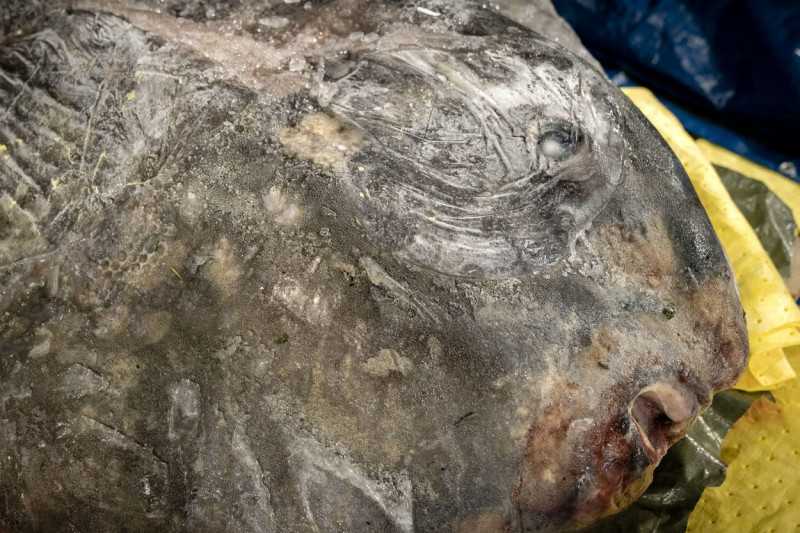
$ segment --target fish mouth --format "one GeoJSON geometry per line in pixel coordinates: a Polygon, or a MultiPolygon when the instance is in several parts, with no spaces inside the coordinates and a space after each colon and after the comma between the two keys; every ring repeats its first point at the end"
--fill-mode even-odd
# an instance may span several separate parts
{"type": "Polygon", "coordinates": [[[699,403],[696,396],[681,383],[659,382],[648,386],[641,390],[631,403],[629,409],[630,417],[640,437],[643,450],[652,465],[658,465],[670,446],[685,434],[699,413],[699,403]]]}
{"type": "Polygon", "coordinates": [[[599,473],[594,485],[582,499],[572,520],[572,526],[584,527],[595,521],[620,511],[641,495],[651,483],[654,470],[666,454],[669,447],[684,435],[699,414],[700,406],[697,396],[686,386],[680,383],[663,381],[651,384],[640,390],[628,407],[628,415],[636,430],[633,437],[619,434],[617,440],[612,439],[600,447],[603,451],[608,450],[610,442],[615,451],[611,457],[603,455],[596,463],[599,473]]]}
{"type": "MultiPolygon", "coordinates": [[[[651,483],[654,470],[666,454],[668,448],[684,435],[699,413],[704,394],[674,378],[652,382],[639,390],[622,411],[580,434],[581,450],[587,452],[579,467],[571,463],[545,477],[542,472],[552,470],[553,462],[546,454],[532,453],[513,495],[515,503],[522,513],[521,518],[523,524],[537,530],[562,531],[579,529],[622,510],[639,497],[651,483]],[[567,482],[557,483],[563,477],[564,481],[571,479],[578,480],[574,486],[567,482]]],[[[556,428],[565,426],[563,420],[546,418],[534,421],[530,434],[535,438],[536,450],[549,449],[554,443],[547,439],[559,434],[556,428]]]]}

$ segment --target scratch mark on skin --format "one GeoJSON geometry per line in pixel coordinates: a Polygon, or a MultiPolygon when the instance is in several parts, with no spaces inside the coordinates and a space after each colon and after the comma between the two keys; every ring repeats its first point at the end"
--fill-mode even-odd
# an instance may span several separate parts
{"type": "MultiPolygon", "coordinates": [[[[162,163],[162,167],[173,158],[174,155],[177,154],[182,147],[186,138],[191,137],[207,114],[212,102],[216,99],[218,92],[216,89],[193,121],[182,129],[177,136],[177,140],[172,150],[167,155],[162,163]]],[[[159,171],[156,175],[160,174],[160,168],[159,171]]]]}
{"type": "Polygon", "coordinates": [[[458,419],[458,420],[454,422],[453,426],[457,426],[464,421],[476,414],[472,411],[469,411],[458,419]]]}
{"type": "MultiPolygon", "coordinates": [[[[111,68],[111,64],[107,71],[106,76],[100,84],[97,91],[94,103],[90,109],[90,114],[84,139],[81,156],[81,162],[79,168],[79,175],[82,176],[87,152],[91,137],[92,129],[98,105],[105,93],[105,90],[108,74],[111,68]]],[[[111,63],[113,66],[113,61],[111,63]]]]}
{"type": "Polygon", "coordinates": [[[17,103],[25,92],[29,89],[29,83],[35,76],[38,72],[41,64],[41,59],[37,64],[30,76],[22,83],[22,87],[15,97],[6,109],[1,118],[0,116],[0,121],[4,121],[12,110],[14,109],[17,103]]]}
{"type": "Polygon", "coordinates": [[[58,222],[60,221],[61,217],[65,215],[70,209],[77,209],[73,203],[67,203],[55,216],[50,223],[50,227],[55,227],[58,222]]]}
{"type": "MultiPolygon", "coordinates": [[[[293,56],[293,46],[275,48],[244,36],[226,35],[226,46],[220,46],[215,34],[205,24],[146,9],[136,9],[118,0],[79,0],[74,3],[74,8],[91,12],[108,13],[124,19],[137,28],[148,32],[168,42],[180,41],[181,45],[199,52],[212,61],[225,66],[237,81],[254,90],[262,90],[269,81],[264,78],[272,73],[280,72],[282,68],[293,56]],[[241,61],[246,56],[260,58],[256,61],[241,61]]],[[[295,35],[293,40],[299,44],[309,47],[313,42],[315,48],[323,48],[322,44],[317,42],[318,36],[312,31],[304,31],[295,35]]],[[[335,40],[335,46],[343,48],[344,41],[335,40]]],[[[334,53],[340,48],[333,48],[334,53]]],[[[295,80],[289,83],[299,83],[295,80]]]]}
{"type": "Polygon", "coordinates": [[[359,262],[366,272],[371,283],[386,290],[393,298],[412,308],[421,315],[434,322],[439,323],[436,315],[414,296],[411,290],[403,284],[397,281],[387,273],[372,259],[368,257],[362,257],[359,262]]]}
{"type": "Polygon", "coordinates": [[[385,489],[353,465],[347,464],[339,457],[328,455],[317,449],[318,445],[311,441],[304,442],[297,438],[298,444],[291,452],[290,461],[294,467],[293,474],[298,479],[301,501],[307,516],[318,529],[316,518],[309,500],[309,485],[320,473],[343,482],[353,489],[357,490],[379,507],[400,532],[409,533],[413,531],[413,517],[410,510],[412,487],[410,480],[406,477],[398,480],[394,495],[387,497],[385,489]]]}
{"type": "MultiPolygon", "coordinates": [[[[54,74],[73,75],[78,72],[91,70],[96,64],[98,59],[97,56],[93,56],[90,61],[82,65],[76,66],[68,70],[51,70],[47,72],[50,74],[54,74]]],[[[69,56],[66,57],[69,58],[69,56]]]]}
{"type": "Polygon", "coordinates": [[[163,72],[155,70],[140,70],[135,72],[134,77],[136,81],[140,80],[144,75],[151,76],[156,76],[165,78],[173,80],[180,80],[181,76],[173,74],[167,72],[163,72]]]}
{"type": "MultiPolygon", "coordinates": [[[[210,96],[207,103],[203,106],[194,119],[176,134],[174,144],[171,138],[168,143],[173,145],[170,150],[166,155],[164,155],[158,163],[158,167],[154,174],[145,181],[135,181],[126,183],[122,188],[139,185],[143,185],[148,181],[159,178],[163,170],[174,157],[178,155],[184,144],[185,139],[190,138],[200,126],[207,114],[219,91],[215,90],[210,96]]],[[[141,132],[145,134],[145,130],[140,121],[138,115],[134,115],[136,118],[136,122],[141,132]]],[[[117,193],[113,193],[109,195],[112,196],[117,193]]]]}
{"type": "Polygon", "coordinates": [[[424,135],[427,135],[429,131],[434,109],[439,105],[440,101],[439,93],[437,90],[435,93],[435,97],[433,102],[430,106],[430,110],[428,116],[424,132],[424,135]]]}
{"type": "MultiPolygon", "coordinates": [[[[97,110],[102,100],[106,93],[106,88],[109,77],[115,66],[115,60],[119,43],[124,40],[120,38],[115,44],[110,56],[110,60],[103,79],[98,87],[95,100],[90,110],[90,114],[84,139],[81,156],[81,163],[79,167],[79,176],[83,176],[84,166],[97,110]]],[[[127,37],[127,33],[121,37],[127,37]]],[[[93,176],[92,183],[94,178],[93,176]]]]}
{"type": "MultiPolygon", "coordinates": [[[[0,271],[10,270],[12,268],[26,264],[43,260],[55,254],[57,254],[63,249],[72,249],[73,245],[79,242],[85,241],[85,239],[74,239],[53,249],[6,264],[0,265],[0,271]]],[[[65,208],[62,212],[66,210],[65,208]]]]}
{"type": "Polygon", "coordinates": [[[18,166],[15,160],[10,158],[6,153],[3,158],[7,167],[11,169],[18,178],[28,186],[35,190],[40,194],[43,192],[40,186],[18,166]]]}
{"type": "Polygon", "coordinates": [[[0,78],[4,81],[9,85],[13,86],[18,84],[18,80],[8,77],[4,72],[0,71],[0,78]]]}
{"type": "Polygon", "coordinates": [[[103,160],[105,159],[107,155],[107,151],[103,151],[98,158],[97,162],[94,169],[91,182],[91,185],[94,186],[95,180],[103,160]]]}
{"type": "Polygon", "coordinates": [[[91,432],[101,436],[106,441],[117,446],[122,449],[129,451],[142,453],[153,458],[165,468],[167,467],[167,463],[152,450],[142,444],[135,439],[110,426],[91,417],[80,414],[75,422],[77,433],[91,432]]]}

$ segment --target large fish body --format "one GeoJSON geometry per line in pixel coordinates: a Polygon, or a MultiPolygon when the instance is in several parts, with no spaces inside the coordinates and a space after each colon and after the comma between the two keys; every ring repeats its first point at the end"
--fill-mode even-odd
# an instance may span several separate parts
{"type": "MultiPolygon", "coordinates": [[[[9,23],[0,43],[0,481],[0,525],[14,531],[496,531],[578,527],[619,509],[642,493],[667,447],[684,433],[715,393],[735,382],[746,361],[747,343],[743,315],[729,265],[680,163],[646,120],[591,62],[565,29],[543,37],[488,6],[467,2],[287,2],[10,4],[1,21],[27,9],[30,17],[9,23]]],[[[543,3],[537,28],[563,28],[543,3]]]]}

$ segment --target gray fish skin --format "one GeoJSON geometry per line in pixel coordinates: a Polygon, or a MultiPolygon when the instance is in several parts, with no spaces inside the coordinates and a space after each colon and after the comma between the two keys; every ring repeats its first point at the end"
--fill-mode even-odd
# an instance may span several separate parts
{"type": "MultiPolygon", "coordinates": [[[[321,3],[8,3],[6,24],[0,47],[0,332],[0,526],[15,531],[519,531],[579,528],[626,505],[643,491],[666,448],[683,434],[717,391],[733,385],[747,361],[746,325],[729,264],[680,163],[644,117],[598,72],[568,31],[544,37],[482,5],[466,2],[394,3],[335,0],[321,3]]],[[[565,27],[551,16],[538,29],[565,27]]]]}

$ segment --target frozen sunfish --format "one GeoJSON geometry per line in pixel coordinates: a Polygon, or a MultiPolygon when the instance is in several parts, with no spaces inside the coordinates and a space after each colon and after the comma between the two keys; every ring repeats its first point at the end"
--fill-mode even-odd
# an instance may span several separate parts
{"type": "MultiPolygon", "coordinates": [[[[681,437],[717,391],[732,385],[746,362],[747,344],[743,315],[728,262],[678,160],[648,123],[564,33],[542,36],[487,7],[466,1],[405,3],[363,1],[210,3],[8,3],[0,20],[12,20],[0,43],[0,451],[1,525],[12,531],[512,531],[580,527],[624,507],[642,492],[669,445],[681,437]]],[[[563,28],[552,16],[543,28],[563,28]]]]}

